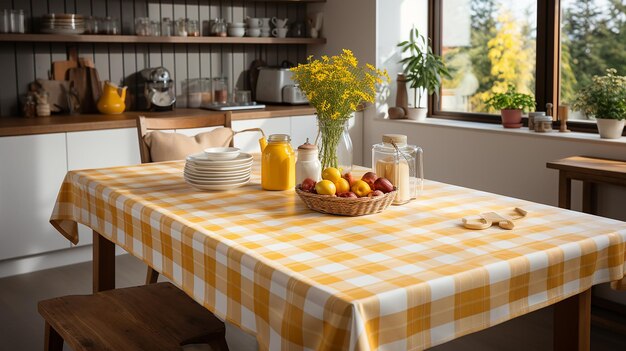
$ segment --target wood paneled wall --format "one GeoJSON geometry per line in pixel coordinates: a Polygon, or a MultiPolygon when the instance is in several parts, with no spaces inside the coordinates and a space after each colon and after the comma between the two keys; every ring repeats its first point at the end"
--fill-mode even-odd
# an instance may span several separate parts
{"type": "MultiPolygon", "coordinates": [[[[163,66],[169,70],[176,82],[178,95],[181,91],[181,85],[186,79],[228,76],[230,88],[247,89],[246,71],[253,59],[261,59],[270,65],[279,65],[284,59],[296,63],[306,59],[306,45],[232,45],[220,44],[208,45],[186,44],[105,44],[21,43],[2,42],[0,46],[0,72],[2,76],[0,92],[0,116],[19,115],[19,96],[27,91],[28,84],[38,78],[47,78],[52,61],[66,60],[68,45],[77,45],[79,56],[93,59],[102,81],[109,80],[122,85],[130,75],[145,68],[163,66]]],[[[290,18],[290,23],[296,20],[304,20],[306,16],[306,3],[284,3],[235,0],[64,0],[0,0],[0,9],[23,9],[27,20],[26,27],[28,32],[35,33],[39,32],[39,20],[45,13],[74,13],[104,17],[109,16],[120,19],[123,34],[134,34],[134,18],[147,17],[157,21],[165,17],[172,19],[185,17],[203,22],[219,17],[228,21],[242,22],[246,16],[290,18]]]]}

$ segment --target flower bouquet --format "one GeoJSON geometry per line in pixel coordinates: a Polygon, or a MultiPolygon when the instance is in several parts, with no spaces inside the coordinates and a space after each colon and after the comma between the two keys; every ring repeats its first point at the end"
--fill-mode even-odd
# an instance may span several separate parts
{"type": "Polygon", "coordinates": [[[309,56],[306,64],[301,64],[291,69],[294,73],[293,79],[306,95],[310,103],[316,110],[321,141],[318,142],[319,156],[323,169],[338,166],[337,147],[344,130],[344,126],[352,114],[361,108],[363,102],[374,103],[376,95],[376,85],[389,80],[387,72],[378,69],[370,64],[359,66],[358,61],[350,50],[344,49],[341,55],[329,57],[323,55],[320,61],[309,56]]]}

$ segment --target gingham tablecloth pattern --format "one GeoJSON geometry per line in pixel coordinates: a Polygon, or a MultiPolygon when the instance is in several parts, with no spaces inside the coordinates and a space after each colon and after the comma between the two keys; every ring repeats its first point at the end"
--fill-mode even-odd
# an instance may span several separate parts
{"type": "Polygon", "coordinates": [[[430,347],[544,307],[586,290],[595,284],[622,279],[624,275],[626,247],[626,223],[427,180],[422,196],[408,205],[390,207],[382,214],[360,217],[341,217],[321,214],[308,210],[293,191],[271,192],[261,190],[257,164],[250,185],[227,192],[201,192],[185,184],[182,175],[183,162],[169,162],[125,167],[68,172],[62,186],[50,221],[74,244],[78,241],[76,222],[85,224],[167,276],[197,301],[220,317],[256,335],[262,350],[415,350],[430,347]],[[495,227],[481,231],[466,230],[460,224],[461,217],[516,207],[527,209],[530,215],[509,232],[495,227]]]}

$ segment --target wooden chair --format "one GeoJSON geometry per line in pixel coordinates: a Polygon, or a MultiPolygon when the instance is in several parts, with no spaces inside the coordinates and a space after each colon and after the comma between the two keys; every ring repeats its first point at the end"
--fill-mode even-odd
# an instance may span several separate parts
{"type": "MultiPolygon", "coordinates": [[[[144,136],[151,131],[158,130],[186,129],[212,127],[216,127],[220,126],[230,128],[231,126],[231,113],[222,114],[212,113],[205,116],[185,117],[173,117],[169,118],[151,117],[151,118],[140,116],[137,119],[138,137],[142,164],[152,162],[148,145],[144,142],[144,136]]],[[[159,272],[148,266],[146,280],[146,284],[152,284],[158,281],[159,272]]],[[[231,140],[230,145],[233,146],[233,140],[231,140]]]]}
{"type": "Polygon", "coordinates": [[[221,351],[229,350],[225,340],[225,324],[169,282],[136,287],[104,291],[91,295],[59,297],[39,302],[38,310],[45,320],[45,351],[61,351],[65,341],[76,351],[87,350],[182,350],[182,345],[197,344],[208,344],[212,350],[221,351]]]}
{"type": "MultiPolygon", "coordinates": [[[[212,127],[216,127],[220,126],[230,128],[231,126],[231,113],[222,114],[216,113],[212,113],[205,116],[183,117],[150,117],[138,116],[137,121],[138,135],[141,159],[141,163],[148,163],[152,162],[148,145],[144,142],[144,136],[151,131],[179,129],[186,129],[212,127]]],[[[229,144],[233,145],[233,139],[229,144]]]]}

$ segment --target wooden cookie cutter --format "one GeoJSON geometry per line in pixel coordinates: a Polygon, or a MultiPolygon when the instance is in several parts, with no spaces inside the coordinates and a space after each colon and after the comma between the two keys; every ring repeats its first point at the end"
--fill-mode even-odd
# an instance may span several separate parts
{"type": "Polygon", "coordinates": [[[501,229],[512,230],[515,226],[514,220],[518,220],[527,216],[527,211],[517,207],[503,215],[495,212],[491,212],[483,213],[478,216],[468,217],[462,218],[463,226],[468,229],[479,230],[490,228],[493,224],[498,224],[501,229]]]}

